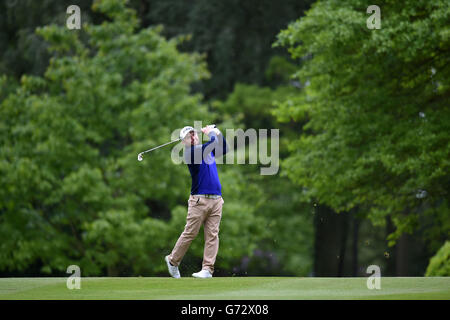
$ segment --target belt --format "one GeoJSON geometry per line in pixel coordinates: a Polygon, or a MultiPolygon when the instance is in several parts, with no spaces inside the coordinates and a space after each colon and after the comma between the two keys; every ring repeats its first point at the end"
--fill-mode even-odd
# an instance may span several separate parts
{"type": "Polygon", "coordinates": [[[220,195],[208,194],[196,194],[192,196],[194,196],[203,197],[213,199],[217,199],[222,197],[220,195]]]}

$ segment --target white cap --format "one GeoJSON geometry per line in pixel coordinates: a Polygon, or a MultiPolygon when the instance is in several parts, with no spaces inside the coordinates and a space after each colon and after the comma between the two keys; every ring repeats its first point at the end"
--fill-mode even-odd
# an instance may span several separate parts
{"type": "Polygon", "coordinates": [[[179,137],[182,141],[186,136],[186,135],[192,131],[196,131],[195,130],[193,127],[189,126],[185,126],[185,127],[181,129],[179,137]]]}

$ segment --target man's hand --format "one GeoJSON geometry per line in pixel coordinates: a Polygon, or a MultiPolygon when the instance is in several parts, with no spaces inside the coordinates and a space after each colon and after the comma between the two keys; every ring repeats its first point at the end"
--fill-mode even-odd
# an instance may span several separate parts
{"type": "Polygon", "coordinates": [[[213,131],[214,131],[217,135],[221,133],[220,132],[216,127],[215,129],[215,125],[209,125],[201,129],[201,130],[204,134],[209,135],[210,132],[213,131]]]}
{"type": "Polygon", "coordinates": [[[212,129],[212,127],[208,126],[205,127],[200,130],[204,133],[204,134],[209,135],[209,134],[212,129]]]}

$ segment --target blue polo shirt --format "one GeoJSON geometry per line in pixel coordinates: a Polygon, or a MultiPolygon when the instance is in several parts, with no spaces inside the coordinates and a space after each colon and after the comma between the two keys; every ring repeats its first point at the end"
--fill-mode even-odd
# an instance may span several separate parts
{"type": "Polygon", "coordinates": [[[221,186],[216,166],[215,157],[220,157],[228,151],[226,141],[222,134],[216,135],[215,131],[209,133],[210,140],[206,144],[191,146],[185,148],[185,160],[191,175],[192,180],[191,193],[192,195],[199,194],[208,194],[221,195],[221,186]]]}

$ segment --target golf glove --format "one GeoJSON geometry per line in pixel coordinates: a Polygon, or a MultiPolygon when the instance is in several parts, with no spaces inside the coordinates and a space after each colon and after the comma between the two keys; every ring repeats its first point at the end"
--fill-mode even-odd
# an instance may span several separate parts
{"type": "Polygon", "coordinates": [[[215,128],[210,131],[213,132],[217,135],[221,134],[220,130],[217,128],[215,128]]]}

